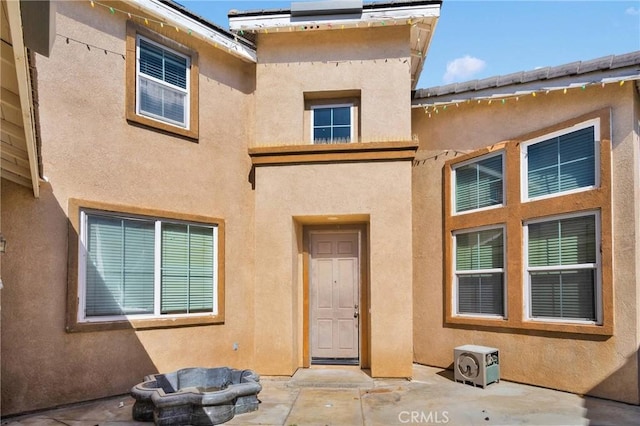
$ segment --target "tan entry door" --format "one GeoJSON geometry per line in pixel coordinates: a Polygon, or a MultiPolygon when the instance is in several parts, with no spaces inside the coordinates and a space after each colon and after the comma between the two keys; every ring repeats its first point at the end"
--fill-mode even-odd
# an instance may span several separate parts
{"type": "Polygon", "coordinates": [[[331,362],[342,363],[352,363],[358,359],[359,353],[359,236],[357,232],[315,232],[311,234],[310,283],[310,323],[311,357],[313,363],[331,362]]]}

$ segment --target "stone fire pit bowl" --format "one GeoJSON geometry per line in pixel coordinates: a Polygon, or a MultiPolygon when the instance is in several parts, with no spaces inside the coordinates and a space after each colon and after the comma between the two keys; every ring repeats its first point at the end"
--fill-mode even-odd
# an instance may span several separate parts
{"type": "Polygon", "coordinates": [[[143,382],[131,388],[131,395],[136,400],[133,409],[133,420],[148,422],[154,421],[156,425],[215,425],[223,423],[233,418],[235,414],[241,414],[257,410],[259,402],[257,395],[261,390],[259,375],[250,370],[239,370],[226,367],[216,368],[188,368],[169,373],[146,376],[143,382]]]}

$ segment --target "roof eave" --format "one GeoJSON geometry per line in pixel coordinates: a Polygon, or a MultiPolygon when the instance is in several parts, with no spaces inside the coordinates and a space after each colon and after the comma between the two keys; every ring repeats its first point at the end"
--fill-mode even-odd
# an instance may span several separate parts
{"type": "Polygon", "coordinates": [[[601,58],[591,61],[576,63],[495,77],[417,90],[413,95],[412,104],[413,108],[434,106],[465,102],[472,100],[476,101],[508,98],[534,94],[541,92],[544,93],[575,88],[584,88],[594,85],[604,85],[614,83],[624,84],[624,81],[640,80],[640,51],[624,55],[601,58]],[[610,68],[602,67],[585,70],[585,66],[589,66],[605,59],[611,62],[610,68]],[[616,64],[617,57],[626,63],[616,64]],[[574,72],[566,69],[571,66],[575,67],[574,72]]]}
{"type": "Polygon", "coordinates": [[[182,28],[187,28],[191,31],[191,35],[195,36],[216,47],[226,51],[230,54],[247,62],[256,63],[257,59],[256,52],[254,48],[250,46],[248,42],[241,42],[236,35],[228,32],[193,16],[188,16],[183,10],[159,0],[129,0],[128,4],[161,19],[169,25],[171,25],[182,28]]]}

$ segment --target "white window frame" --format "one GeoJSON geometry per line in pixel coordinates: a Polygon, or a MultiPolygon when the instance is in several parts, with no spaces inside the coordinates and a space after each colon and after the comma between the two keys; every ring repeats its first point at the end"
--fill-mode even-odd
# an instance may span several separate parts
{"type": "Polygon", "coordinates": [[[524,292],[524,316],[526,320],[537,322],[560,323],[589,324],[601,325],[603,321],[602,292],[601,226],[601,216],[600,211],[593,211],[575,212],[541,218],[532,219],[523,223],[523,266],[522,270],[523,274],[524,292]],[[566,318],[537,318],[531,316],[531,289],[530,272],[545,271],[553,271],[574,270],[577,269],[595,269],[595,278],[594,299],[596,319],[595,321],[581,320],[566,318]],[[595,228],[596,240],[595,244],[596,252],[596,262],[585,264],[544,266],[532,267],[529,266],[529,232],[528,225],[537,223],[554,222],[559,220],[582,217],[586,216],[594,216],[595,220],[595,228]]]}
{"type": "Polygon", "coordinates": [[[573,126],[526,141],[521,144],[521,181],[520,185],[521,191],[521,202],[534,201],[588,191],[600,187],[600,118],[595,118],[577,124],[573,126]],[[584,129],[589,127],[593,127],[594,133],[594,185],[574,189],[535,197],[529,197],[528,192],[528,151],[529,147],[538,143],[576,131],[584,129]]]}
{"type": "Polygon", "coordinates": [[[456,230],[452,232],[452,273],[451,282],[453,283],[452,302],[453,303],[452,310],[454,316],[458,317],[504,319],[508,319],[507,286],[507,236],[505,223],[498,225],[490,225],[473,228],[456,230]],[[478,313],[471,314],[458,312],[458,274],[466,275],[481,274],[484,273],[503,273],[503,315],[484,314],[478,313]],[[501,229],[503,238],[503,268],[497,268],[473,270],[465,270],[458,273],[457,266],[457,235],[497,229],[501,229]]]}
{"type": "Polygon", "coordinates": [[[451,172],[451,188],[450,193],[452,194],[450,202],[451,202],[451,206],[452,215],[461,215],[494,209],[501,208],[505,206],[506,190],[505,157],[505,153],[504,150],[499,150],[501,151],[494,152],[473,158],[463,162],[453,165],[451,172]],[[457,193],[456,189],[457,181],[457,169],[461,167],[491,158],[496,156],[500,156],[502,161],[502,202],[499,204],[458,212],[457,213],[456,197],[457,193]]]}
{"type": "Polygon", "coordinates": [[[348,142],[349,143],[355,142],[355,131],[354,118],[355,114],[354,112],[355,108],[353,103],[341,103],[336,104],[319,104],[310,106],[311,111],[310,128],[310,139],[312,144],[324,145],[337,143],[332,141],[328,143],[316,143],[314,136],[314,128],[315,130],[314,121],[315,109],[324,109],[346,107],[350,107],[350,138],[348,142]]]}
{"type": "Polygon", "coordinates": [[[158,122],[175,126],[189,130],[190,124],[191,85],[190,77],[191,57],[146,37],[136,34],[136,73],[135,78],[136,114],[158,122]],[[146,74],[140,72],[140,39],[159,48],[186,59],[186,89],[176,86],[146,74]],[[139,81],[142,75],[145,79],[185,94],[184,100],[185,122],[183,123],[160,116],[146,112],[140,111],[140,86],[139,81]]]}
{"type": "Polygon", "coordinates": [[[170,219],[122,214],[91,209],[80,209],[80,233],[78,241],[78,323],[97,323],[129,320],[178,318],[191,317],[205,317],[219,314],[218,295],[218,274],[219,270],[218,259],[219,242],[218,237],[218,225],[214,224],[193,222],[170,219]],[[126,315],[86,317],[86,267],[88,254],[87,249],[87,215],[93,215],[131,220],[140,219],[155,223],[154,284],[154,314],[130,314],[126,315]],[[206,312],[179,314],[161,314],[161,231],[162,223],[187,224],[213,228],[213,245],[214,249],[213,260],[213,289],[212,312],[206,312]]]}

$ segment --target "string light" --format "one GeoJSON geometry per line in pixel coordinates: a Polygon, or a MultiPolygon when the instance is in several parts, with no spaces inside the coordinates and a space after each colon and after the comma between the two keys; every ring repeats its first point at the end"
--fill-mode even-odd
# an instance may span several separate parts
{"type": "MultiPolygon", "coordinates": [[[[438,103],[434,103],[431,105],[423,105],[423,107],[425,112],[431,119],[432,113],[439,114],[439,110],[446,111],[447,107],[453,105],[459,106],[461,102],[468,104],[472,101],[476,101],[477,104],[481,104],[481,102],[487,100],[487,105],[491,105],[494,99],[491,97],[481,97],[479,98],[467,99],[463,101],[458,100],[454,101],[438,103]]],[[[617,82],[598,81],[574,86],[572,88],[579,88],[584,91],[588,86],[601,85],[602,88],[605,88],[607,84],[618,83],[621,87],[627,80],[621,80],[617,82]]],[[[557,91],[566,94],[571,87],[562,87],[564,88],[551,89],[533,90],[530,93],[532,97],[537,97],[537,94],[543,91],[546,94],[557,91]]],[[[511,95],[500,99],[501,104],[505,105],[508,99],[514,99],[518,102],[521,95],[511,95]]],[[[636,78],[630,78],[634,80],[636,78]]]]}

